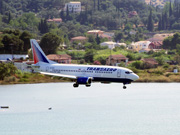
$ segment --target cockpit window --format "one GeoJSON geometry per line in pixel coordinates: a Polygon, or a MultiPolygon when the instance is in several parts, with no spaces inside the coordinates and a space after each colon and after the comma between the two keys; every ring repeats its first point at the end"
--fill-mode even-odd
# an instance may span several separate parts
{"type": "Polygon", "coordinates": [[[129,74],[133,73],[134,72],[127,71],[124,73],[129,74]]]}

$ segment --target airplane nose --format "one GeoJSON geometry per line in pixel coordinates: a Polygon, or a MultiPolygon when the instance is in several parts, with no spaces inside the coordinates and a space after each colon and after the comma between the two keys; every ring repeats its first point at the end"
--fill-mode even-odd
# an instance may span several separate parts
{"type": "Polygon", "coordinates": [[[134,73],[133,75],[133,79],[134,81],[139,79],[139,76],[138,75],[134,73]]]}

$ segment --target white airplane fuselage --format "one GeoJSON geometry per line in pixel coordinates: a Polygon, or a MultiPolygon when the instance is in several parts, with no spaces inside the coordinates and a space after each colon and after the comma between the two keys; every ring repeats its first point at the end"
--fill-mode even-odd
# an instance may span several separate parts
{"type": "Polygon", "coordinates": [[[126,68],[120,67],[108,66],[90,65],[82,65],[64,64],[49,64],[43,63],[38,65],[38,63],[37,62],[36,66],[39,66],[39,71],[41,72],[45,72],[59,74],[74,76],[77,76],[77,78],[82,77],[88,77],[92,78],[92,81],[103,82],[121,82],[125,84],[128,84],[138,79],[139,77],[134,73],[130,70],[126,68]]]}
{"type": "Polygon", "coordinates": [[[131,82],[136,80],[139,79],[139,76],[134,73],[129,69],[121,67],[109,66],[89,65],[83,65],[63,64],[59,64],[52,61],[48,59],[39,45],[34,39],[31,39],[30,41],[33,54],[34,63],[34,67],[39,68],[36,70],[42,74],[56,76],[70,78],[76,80],[76,81],[73,85],[74,87],[78,87],[80,85],[86,85],[87,87],[91,86],[91,83],[94,82],[102,82],[106,83],[113,82],[120,82],[124,84],[124,87],[122,88],[126,88],[125,84],[130,84],[131,82]]]}

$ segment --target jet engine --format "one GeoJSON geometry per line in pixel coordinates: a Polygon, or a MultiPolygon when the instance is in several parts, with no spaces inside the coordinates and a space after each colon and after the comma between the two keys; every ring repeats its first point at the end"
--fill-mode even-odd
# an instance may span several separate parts
{"type": "Polygon", "coordinates": [[[77,84],[91,84],[92,80],[92,78],[90,77],[79,77],[77,80],[77,84]]]}

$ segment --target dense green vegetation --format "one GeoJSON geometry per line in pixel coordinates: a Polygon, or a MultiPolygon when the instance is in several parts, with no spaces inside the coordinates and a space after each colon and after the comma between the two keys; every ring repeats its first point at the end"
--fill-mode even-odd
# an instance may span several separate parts
{"type": "Polygon", "coordinates": [[[30,41],[31,35],[30,33],[26,31],[22,32],[18,30],[15,30],[5,29],[1,32],[3,32],[3,35],[0,36],[0,53],[11,54],[27,54],[28,50],[30,47],[30,41]]]}
{"type": "MultiPolygon", "coordinates": [[[[130,61],[135,61],[128,66],[140,74],[146,69],[151,68],[140,60],[144,58],[155,58],[159,65],[163,70],[164,72],[173,71],[168,69],[173,67],[166,63],[168,61],[174,61],[180,64],[180,34],[178,33],[171,37],[166,38],[163,42],[163,47],[166,51],[155,52],[151,51],[147,53],[139,53],[128,50],[124,47],[117,47],[112,50],[100,46],[101,42],[107,41],[107,38],[100,38],[99,35],[95,36],[86,34],[88,30],[97,29],[109,32],[114,32],[115,34],[112,40],[118,42],[124,42],[128,44],[132,42],[143,40],[148,38],[145,33],[159,32],[176,31],[180,30],[180,1],[176,0],[173,2],[167,2],[163,9],[149,5],[147,5],[140,0],[79,0],[82,4],[82,10],[80,13],[76,13],[63,10],[65,3],[77,0],[4,0],[0,0],[0,33],[0,54],[4,53],[23,54],[30,53],[30,44],[29,39],[32,38],[40,39],[40,45],[46,54],[54,53],[61,54],[67,54],[71,55],[73,62],[83,64],[87,63],[92,64],[106,64],[106,60],[110,54],[121,54],[126,56],[130,61]],[[85,36],[89,39],[84,43],[75,42],[71,42],[71,38],[77,36],[85,36]],[[59,24],[53,23],[47,23],[47,19],[52,19],[54,18],[62,18],[63,22],[59,24]],[[137,15],[130,16],[131,11],[136,11],[137,15]],[[63,43],[68,47],[65,49],[61,46],[63,43]],[[135,31],[135,34],[130,34],[131,31],[135,31]]],[[[151,71],[151,73],[160,74],[160,70],[155,71],[151,71]]],[[[27,77],[23,77],[22,81],[26,81],[27,77]]],[[[125,64],[121,62],[120,66],[125,66],[125,64]]],[[[144,71],[146,75],[148,71],[144,71]]]]}

